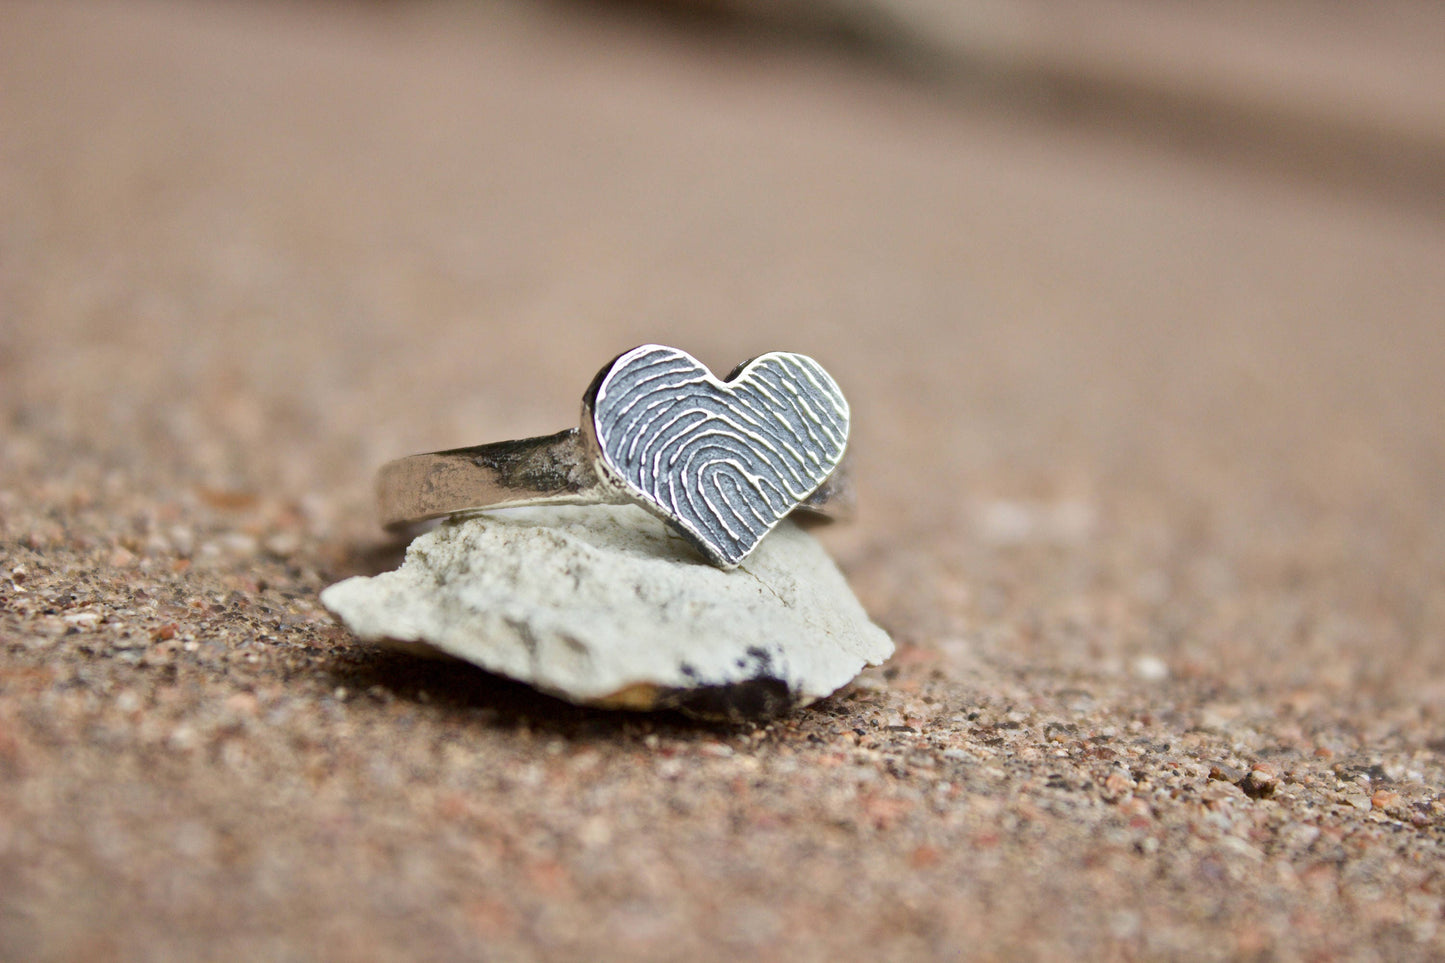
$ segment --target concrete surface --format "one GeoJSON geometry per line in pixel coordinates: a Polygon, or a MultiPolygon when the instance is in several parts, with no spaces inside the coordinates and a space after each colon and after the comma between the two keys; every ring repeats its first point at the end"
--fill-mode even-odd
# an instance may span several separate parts
{"type": "Polygon", "coordinates": [[[1160,958],[1397,959],[1441,956],[1445,793],[1445,226],[1435,197],[1331,189],[1318,180],[936,92],[849,58],[568,7],[8,2],[0,8],[0,957],[15,959],[679,959],[1160,958]],[[824,536],[870,612],[901,644],[893,663],[812,709],[758,729],[576,710],[492,678],[364,649],[331,623],[315,596],[331,580],[396,564],[371,515],[370,472],[399,453],[554,431],[572,424],[587,380],[615,352],[647,340],[681,345],[717,369],[765,349],[803,350],[827,364],[853,400],[864,513],[824,536]]]}

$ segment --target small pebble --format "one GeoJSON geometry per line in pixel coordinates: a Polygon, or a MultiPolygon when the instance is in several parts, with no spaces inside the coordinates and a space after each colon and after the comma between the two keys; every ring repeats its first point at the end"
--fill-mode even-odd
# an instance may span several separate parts
{"type": "Polygon", "coordinates": [[[1371,797],[1371,804],[1374,809],[1384,810],[1398,805],[1400,801],[1400,796],[1398,792],[1382,789],[1375,792],[1371,797]]]}
{"type": "Polygon", "coordinates": [[[258,549],[257,540],[251,535],[240,532],[229,532],[220,536],[216,543],[223,550],[231,554],[241,556],[255,555],[258,549]]]}
{"type": "Polygon", "coordinates": [[[295,532],[278,532],[267,537],[263,544],[264,549],[270,554],[280,558],[288,558],[298,552],[301,546],[301,539],[295,532]]]}
{"type": "Polygon", "coordinates": [[[1106,778],[1104,783],[1105,797],[1111,801],[1121,800],[1132,794],[1134,787],[1134,782],[1124,773],[1115,771],[1106,778]]]}
{"type": "Polygon", "coordinates": [[[1277,772],[1274,767],[1266,763],[1258,763],[1251,770],[1239,783],[1241,789],[1252,798],[1268,798],[1274,795],[1278,784],[1277,772]]]}
{"type": "Polygon", "coordinates": [[[1244,778],[1244,774],[1232,767],[1222,763],[1212,764],[1209,771],[1209,779],[1213,781],[1227,782],[1237,784],[1244,778]]]}
{"type": "Polygon", "coordinates": [[[1146,681],[1162,681],[1170,677],[1170,670],[1167,664],[1160,658],[1153,656],[1144,656],[1135,660],[1132,667],[1135,676],[1146,681]]]}

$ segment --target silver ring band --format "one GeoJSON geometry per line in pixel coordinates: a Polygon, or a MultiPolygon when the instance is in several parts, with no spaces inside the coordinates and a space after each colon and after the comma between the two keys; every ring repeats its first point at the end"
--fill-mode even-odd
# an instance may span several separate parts
{"type": "MultiPolygon", "coordinates": [[[[390,531],[402,531],[419,523],[451,515],[490,509],[549,504],[615,504],[633,501],[601,483],[586,458],[581,432],[574,427],[552,435],[407,456],[385,464],[378,473],[377,490],[383,526],[390,531]]],[[[795,509],[827,520],[847,520],[857,508],[846,459],[815,492],[795,509]]]]}
{"type": "Polygon", "coordinates": [[[387,530],[400,531],[428,519],[488,509],[548,504],[638,503],[669,523],[714,564],[727,569],[739,564],[773,526],[795,509],[826,519],[850,516],[856,504],[844,461],[850,413],[838,387],[816,362],[801,355],[776,352],[748,361],[722,382],[684,351],[646,344],[622,355],[604,367],[584,396],[582,426],[547,436],[415,455],[391,461],[379,470],[377,488],[381,519],[387,530]]]}

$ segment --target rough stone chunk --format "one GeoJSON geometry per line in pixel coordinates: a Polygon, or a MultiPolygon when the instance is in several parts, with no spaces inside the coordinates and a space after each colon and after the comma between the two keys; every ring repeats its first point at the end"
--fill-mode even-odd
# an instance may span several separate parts
{"type": "Polygon", "coordinates": [[[811,703],[847,684],[865,665],[879,664],[894,652],[889,636],[870,621],[844,579],[817,541],[791,521],[784,521],[739,569],[726,573],[702,561],[694,550],[656,518],[633,506],[529,508],[450,521],[413,541],[399,570],[372,577],[353,577],[324,590],[320,601],[358,637],[415,652],[453,656],[575,703],[642,710],[672,708],[706,717],[761,718],[811,703]]]}

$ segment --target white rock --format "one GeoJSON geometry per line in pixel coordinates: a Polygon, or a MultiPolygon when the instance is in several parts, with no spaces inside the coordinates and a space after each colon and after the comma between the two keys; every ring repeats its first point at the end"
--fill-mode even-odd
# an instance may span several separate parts
{"type": "Polygon", "coordinates": [[[360,638],[418,652],[453,656],[576,703],[634,709],[677,708],[697,715],[734,718],[767,716],[820,699],[850,681],[866,665],[878,665],[894,652],[889,636],[873,624],[818,541],[790,521],[784,521],[739,569],[727,573],[708,564],[660,521],[636,507],[587,506],[519,509],[447,522],[412,542],[401,569],[376,576],[351,578],[327,588],[321,603],[360,638]]]}

